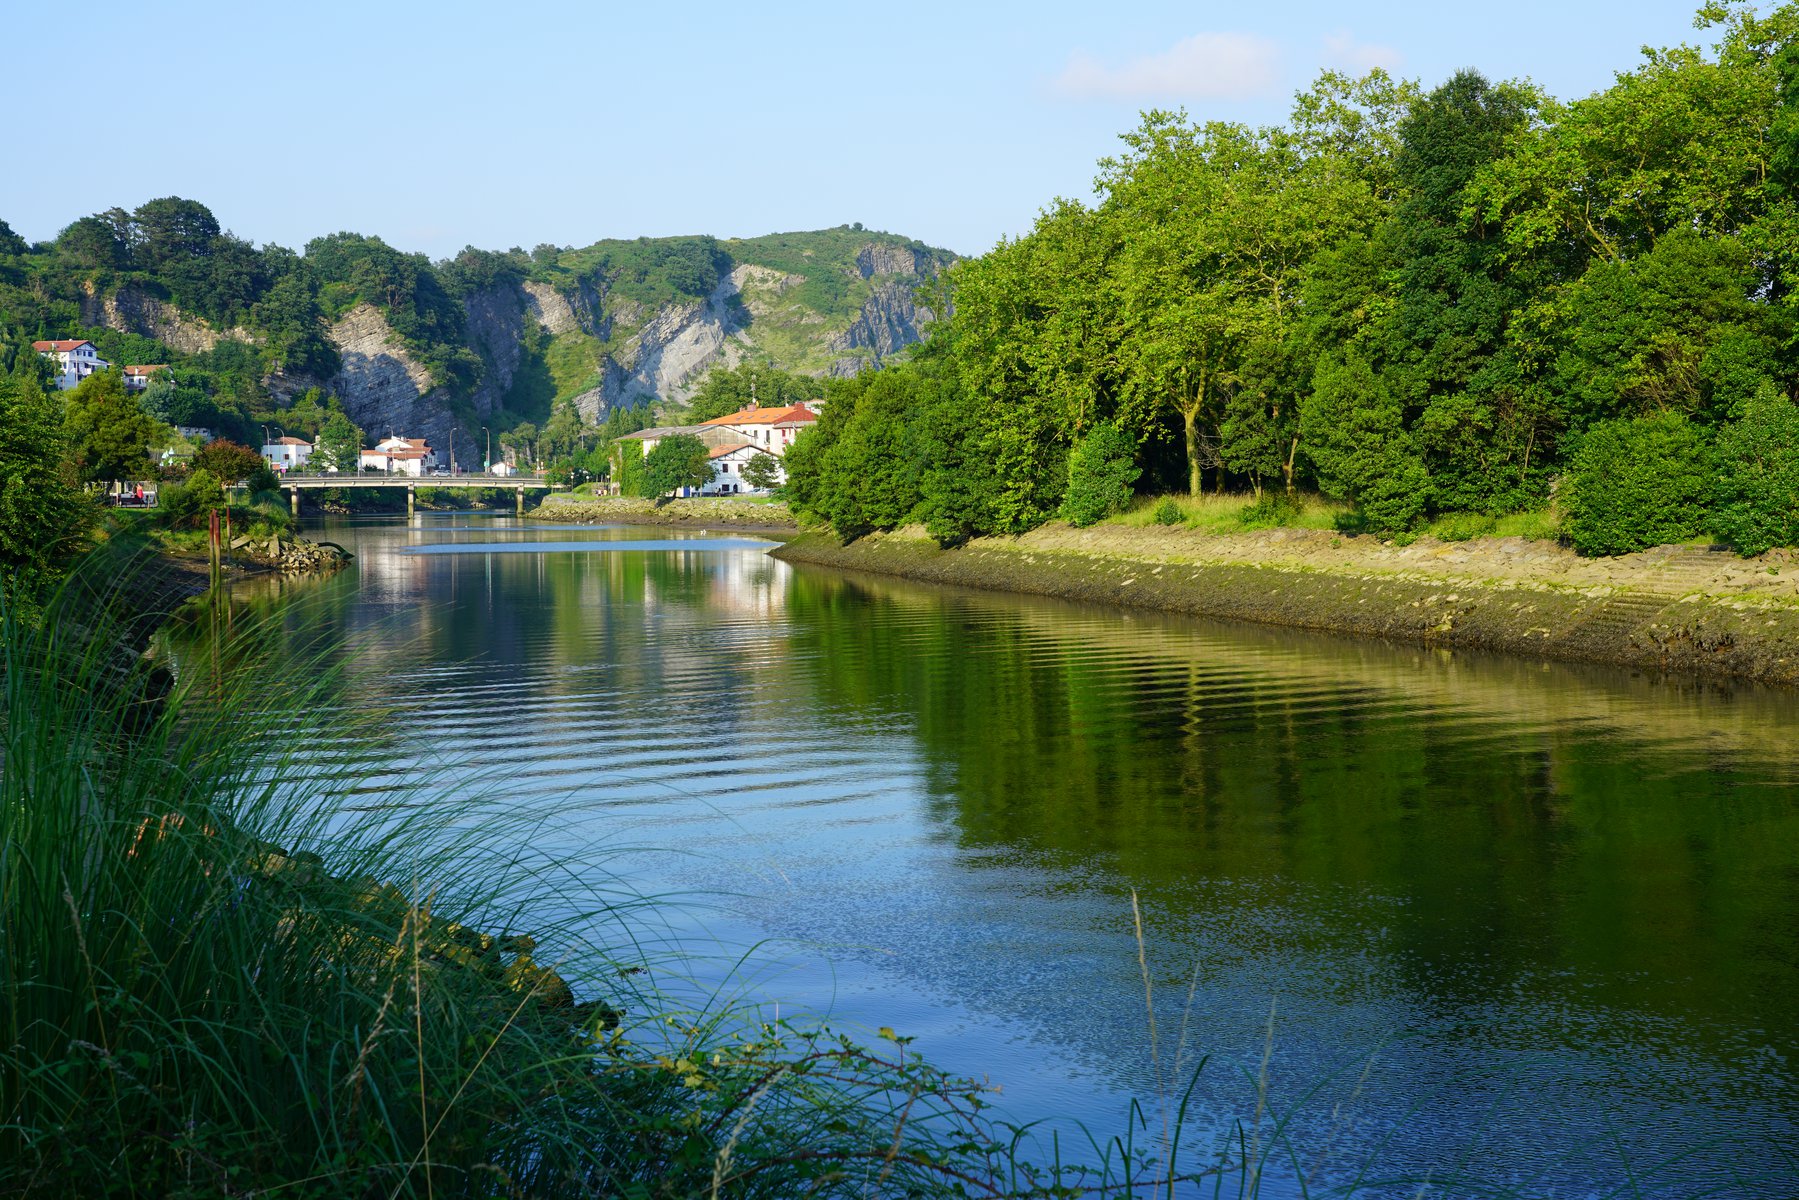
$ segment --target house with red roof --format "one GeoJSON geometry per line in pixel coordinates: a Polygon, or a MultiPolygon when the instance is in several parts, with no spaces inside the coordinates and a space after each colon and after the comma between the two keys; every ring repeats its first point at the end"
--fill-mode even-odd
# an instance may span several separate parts
{"type": "Polygon", "coordinates": [[[167,364],[151,364],[147,365],[128,365],[123,368],[124,381],[128,390],[140,392],[146,390],[154,374],[168,370],[167,364]]]}
{"type": "Polygon", "coordinates": [[[79,339],[34,341],[31,348],[43,357],[56,361],[59,371],[55,384],[58,390],[70,390],[96,371],[104,371],[112,365],[99,357],[96,347],[89,341],[79,339]]]}
{"type": "Polygon", "coordinates": [[[804,403],[775,407],[759,407],[753,403],[742,410],[701,423],[705,426],[729,430],[779,459],[798,435],[817,421],[817,414],[804,403]]]}

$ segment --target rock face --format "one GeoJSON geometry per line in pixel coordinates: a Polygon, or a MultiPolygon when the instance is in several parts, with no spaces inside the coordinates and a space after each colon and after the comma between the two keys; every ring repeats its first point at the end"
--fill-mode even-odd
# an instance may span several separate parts
{"type": "Polygon", "coordinates": [[[435,447],[447,449],[455,422],[450,409],[451,398],[446,391],[433,387],[429,370],[411,358],[398,341],[384,316],[374,307],[363,302],[350,309],[329,329],[329,337],[340,353],[341,368],[330,384],[350,417],[369,435],[382,438],[390,432],[407,437],[423,437],[435,447]]]}
{"type": "Polygon", "coordinates": [[[933,311],[916,303],[913,296],[918,280],[914,277],[893,277],[877,286],[850,327],[829,340],[830,349],[843,356],[832,361],[830,374],[840,377],[852,375],[923,339],[923,327],[934,319],[933,311]]]}
{"type": "Polygon", "coordinates": [[[135,286],[127,284],[108,294],[101,294],[91,285],[81,302],[81,315],[83,323],[158,339],[179,352],[192,354],[210,351],[222,340],[253,342],[254,336],[240,326],[220,331],[202,318],[189,314],[135,286]]]}
{"type": "MultiPolygon", "coordinates": [[[[542,421],[548,392],[572,401],[588,420],[652,397],[684,401],[708,371],[754,358],[815,375],[846,377],[875,366],[921,339],[934,314],[913,296],[948,257],[901,243],[872,239],[854,252],[789,269],[738,261],[707,296],[649,306],[615,290],[603,270],[567,275],[555,285],[538,279],[498,284],[459,297],[466,315],[465,341],[482,359],[481,379],[471,392],[453,395],[402,345],[381,310],[365,302],[348,309],[326,332],[340,356],[340,369],[330,380],[277,373],[264,383],[284,403],[311,386],[335,392],[349,416],[370,436],[424,437],[442,452],[454,445],[458,460],[473,460],[470,438],[484,420],[509,405],[527,410],[515,415],[542,421]],[[813,283],[821,272],[833,273],[822,312],[813,283]]],[[[94,313],[112,327],[148,334],[186,351],[209,349],[225,338],[250,339],[242,329],[219,331],[139,291],[125,288],[112,297],[91,299],[94,313]]]]}

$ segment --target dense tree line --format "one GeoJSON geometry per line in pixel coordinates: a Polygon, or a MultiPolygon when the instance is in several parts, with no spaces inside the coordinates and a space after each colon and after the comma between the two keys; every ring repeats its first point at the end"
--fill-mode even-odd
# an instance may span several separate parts
{"type": "Polygon", "coordinates": [[[834,386],[822,421],[789,458],[791,499],[847,537],[920,519],[943,541],[1028,529],[1059,514],[1090,519],[1093,500],[1132,476],[1141,490],[1318,491],[1352,503],[1357,526],[1402,532],[1443,513],[1504,514],[1558,502],[1577,546],[1603,553],[1714,531],[1750,550],[1794,538],[1794,383],[1799,374],[1799,7],[1786,3],[1762,17],[1746,6],[1708,5],[1696,24],[1719,31],[1716,51],[1656,50],[1602,93],[1563,104],[1530,85],[1463,71],[1430,92],[1377,71],[1357,80],[1328,72],[1300,97],[1284,127],[1259,129],[1152,111],[1100,167],[1095,202],[1056,201],[1027,234],[948,271],[932,307],[952,314],[911,362],[834,386]]]}

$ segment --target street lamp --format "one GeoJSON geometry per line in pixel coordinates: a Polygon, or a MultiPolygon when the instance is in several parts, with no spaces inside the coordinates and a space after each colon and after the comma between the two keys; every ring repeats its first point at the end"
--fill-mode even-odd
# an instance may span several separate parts
{"type": "Polygon", "coordinates": [[[483,431],[486,436],[486,452],[484,458],[484,471],[491,471],[492,460],[491,459],[491,434],[488,427],[482,427],[483,431]]]}

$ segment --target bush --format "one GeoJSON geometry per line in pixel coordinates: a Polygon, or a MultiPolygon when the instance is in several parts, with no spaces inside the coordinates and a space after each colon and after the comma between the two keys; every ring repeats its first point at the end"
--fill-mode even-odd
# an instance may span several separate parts
{"type": "Polygon", "coordinates": [[[1238,522],[1246,529],[1256,529],[1280,527],[1290,524],[1300,515],[1301,508],[1296,499],[1284,491],[1267,489],[1257,499],[1238,514],[1238,522]]]}
{"type": "Polygon", "coordinates": [[[1100,422],[1076,443],[1069,455],[1069,483],[1061,508],[1062,516],[1075,526],[1088,526],[1124,510],[1130,503],[1133,485],[1141,472],[1135,461],[1135,449],[1128,435],[1109,422],[1100,422]]]}
{"type": "Polygon", "coordinates": [[[1744,404],[1740,419],[1724,428],[1718,435],[1714,457],[1713,530],[1744,556],[1754,556],[1774,546],[1799,545],[1799,407],[1768,385],[1744,404]]]}
{"type": "Polygon", "coordinates": [[[1171,497],[1164,497],[1155,506],[1153,510],[1153,520],[1155,524],[1162,526],[1174,526],[1182,524],[1185,519],[1185,515],[1179,503],[1171,497]]]}
{"type": "Polygon", "coordinates": [[[1679,414],[1667,413],[1651,417],[1603,422],[1591,428],[1574,451],[1565,481],[1565,535],[1582,555],[1616,555],[1692,538],[1704,529],[1709,486],[1707,452],[1701,432],[1679,414]]]}
{"type": "Polygon", "coordinates": [[[191,524],[210,509],[224,507],[226,502],[222,486],[217,478],[210,472],[202,468],[193,471],[183,484],[163,486],[159,499],[159,508],[165,520],[174,527],[191,524]]]}
{"type": "Polygon", "coordinates": [[[1448,542],[1461,542],[1492,533],[1498,524],[1495,518],[1479,513],[1455,512],[1444,514],[1433,523],[1431,531],[1438,539],[1448,542]]]}

